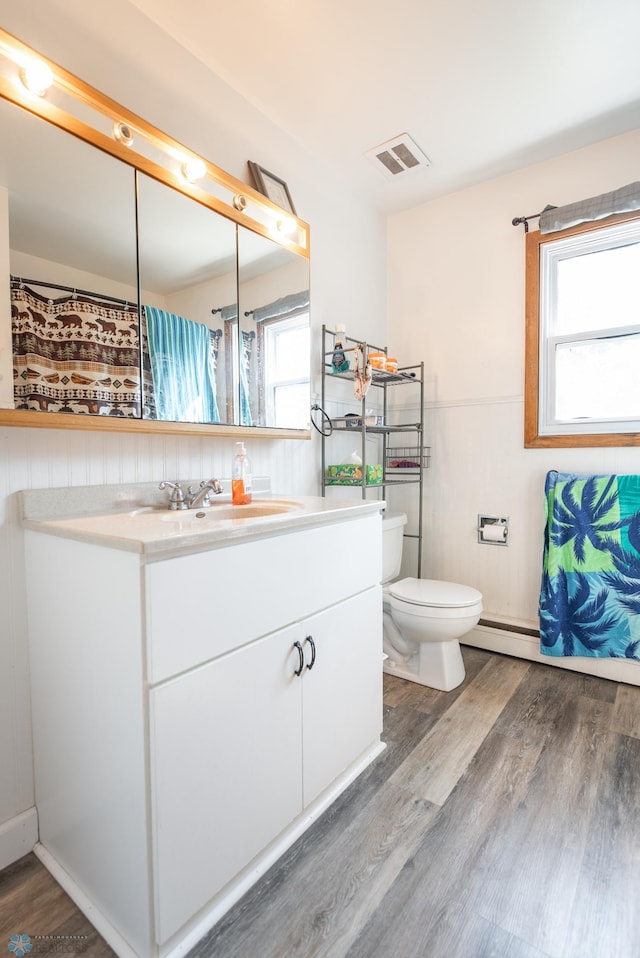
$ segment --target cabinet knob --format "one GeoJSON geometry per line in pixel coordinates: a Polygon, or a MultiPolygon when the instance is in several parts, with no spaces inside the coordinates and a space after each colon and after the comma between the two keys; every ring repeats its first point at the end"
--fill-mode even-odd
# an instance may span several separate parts
{"type": "Polygon", "coordinates": [[[294,674],[299,677],[302,673],[305,664],[303,651],[302,646],[299,641],[295,641],[293,646],[297,649],[299,658],[299,667],[294,670],[294,674]]]}
{"type": "Polygon", "coordinates": [[[313,639],[311,635],[308,635],[304,641],[307,642],[311,645],[312,655],[310,663],[307,664],[307,669],[310,670],[312,669],[315,663],[316,657],[316,647],[313,639]]]}

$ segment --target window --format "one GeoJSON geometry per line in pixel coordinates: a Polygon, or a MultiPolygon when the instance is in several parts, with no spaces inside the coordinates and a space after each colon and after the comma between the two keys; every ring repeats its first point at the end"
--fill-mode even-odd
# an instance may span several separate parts
{"type": "Polygon", "coordinates": [[[608,218],[606,225],[591,223],[553,234],[527,233],[527,279],[525,393],[525,447],[640,445],[640,218],[636,214],[608,218]]]}
{"type": "Polygon", "coordinates": [[[310,348],[309,315],[306,311],[292,317],[265,321],[258,327],[263,336],[261,345],[264,367],[264,398],[266,422],[304,430],[309,426],[310,348]]]}

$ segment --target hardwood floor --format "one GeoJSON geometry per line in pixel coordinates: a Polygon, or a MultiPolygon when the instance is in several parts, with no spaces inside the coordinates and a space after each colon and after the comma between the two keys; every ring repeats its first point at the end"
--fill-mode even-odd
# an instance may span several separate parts
{"type": "MultiPolygon", "coordinates": [[[[385,675],[385,739],[389,747],[192,951],[193,958],[485,958],[638,958],[640,949],[640,689],[464,647],[467,679],[455,692],[442,693],[385,675]]],[[[89,936],[78,940],[77,953],[102,958],[113,954],[31,854],[0,874],[0,944],[14,933],[89,936]]]]}

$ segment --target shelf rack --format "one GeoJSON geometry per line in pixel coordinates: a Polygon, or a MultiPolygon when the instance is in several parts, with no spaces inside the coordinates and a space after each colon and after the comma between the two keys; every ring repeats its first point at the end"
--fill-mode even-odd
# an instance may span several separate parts
{"type": "MultiPolygon", "coordinates": [[[[417,578],[421,572],[423,509],[423,472],[429,466],[430,450],[424,443],[424,362],[402,367],[396,373],[373,368],[370,388],[382,389],[382,415],[366,416],[367,397],[371,401],[369,394],[360,401],[361,412],[350,417],[338,417],[331,420],[331,433],[322,432],[322,495],[326,496],[326,488],[360,486],[362,498],[390,487],[405,485],[416,485],[418,494],[418,532],[405,532],[405,538],[417,539],[417,578]],[[357,483],[331,481],[327,474],[327,440],[332,432],[360,434],[362,467],[361,477],[357,483]],[[420,417],[418,421],[388,425],[389,411],[388,390],[392,388],[406,386],[418,388],[420,417]],[[367,483],[367,436],[380,436],[382,479],[373,483],[367,483]]],[[[333,371],[332,360],[338,333],[323,325],[322,338],[321,410],[325,411],[330,384],[340,380],[354,382],[353,368],[343,372],[333,371]]],[[[381,347],[339,334],[347,357],[352,357],[355,345],[363,349],[365,360],[373,351],[387,355],[387,347],[381,347]]]]}

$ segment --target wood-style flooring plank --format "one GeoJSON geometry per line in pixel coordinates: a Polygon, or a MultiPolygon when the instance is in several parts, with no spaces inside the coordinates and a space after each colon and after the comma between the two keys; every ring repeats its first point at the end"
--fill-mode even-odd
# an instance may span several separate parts
{"type": "Polygon", "coordinates": [[[590,835],[593,811],[597,798],[602,767],[608,748],[609,728],[613,706],[609,703],[581,696],[567,701],[558,721],[553,739],[545,742],[526,796],[514,813],[501,823],[500,831],[488,836],[481,867],[471,876],[465,892],[472,910],[555,958],[562,958],[568,928],[567,917],[573,904],[582,860],[590,835]]]}
{"type": "Polygon", "coordinates": [[[443,805],[511,696],[528,671],[530,664],[518,659],[492,657],[442,716],[436,725],[392,776],[391,780],[400,785],[410,782],[410,788],[434,804],[443,805]]]}
{"type": "Polygon", "coordinates": [[[613,687],[617,689],[612,721],[612,730],[636,738],[640,738],[640,687],[621,684],[613,687]]]}
{"type": "MultiPolygon", "coordinates": [[[[575,700],[582,695],[583,684],[579,676],[567,670],[552,668],[531,668],[519,686],[517,692],[507,704],[495,723],[495,729],[505,734],[543,744],[555,733],[563,719],[563,713],[568,699],[575,700]]],[[[600,699],[596,694],[593,698],[600,699]]]]}
{"type": "MultiPolygon", "coordinates": [[[[525,798],[541,751],[539,747],[531,747],[519,740],[495,732],[485,738],[477,755],[437,816],[425,831],[423,841],[400,873],[379,908],[348,953],[349,958],[386,958],[397,955],[405,958],[449,958],[453,938],[446,935],[447,917],[453,902],[462,901],[467,884],[481,859],[488,837],[500,830],[503,821],[509,817],[525,798]]],[[[469,921],[477,928],[477,916],[465,903],[464,914],[458,914],[457,923],[463,928],[469,921]]]]}
{"type": "Polygon", "coordinates": [[[67,956],[82,955],[88,958],[114,958],[115,954],[69,897],[34,855],[30,853],[0,872],[0,943],[8,943],[11,936],[15,934],[28,935],[32,940],[31,958],[40,951],[55,955],[61,953],[67,956]]]}
{"type": "Polygon", "coordinates": [[[611,733],[608,740],[596,803],[589,832],[572,911],[568,915],[568,936],[563,958],[601,958],[606,955],[621,958],[635,958],[640,952],[640,909],[638,905],[638,881],[640,867],[640,740],[611,733]]]}
{"type": "Polygon", "coordinates": [[[477,915],[470,913],[457,901],[451,901],[440,915],[438,921],[429,925],[422,952],[417,952],[421,958],[550,958],[544,953],[477,915]]]}

